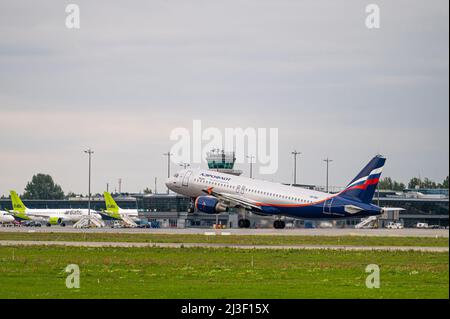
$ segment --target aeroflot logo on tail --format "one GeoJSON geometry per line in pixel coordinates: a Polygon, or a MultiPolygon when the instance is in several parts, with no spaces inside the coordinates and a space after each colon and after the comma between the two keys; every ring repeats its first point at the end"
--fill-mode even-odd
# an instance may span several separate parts
{"type": "Polygon", "coordinates": [[[218,128],[210,127],[203,130],[201,120],[193,120],[192,132],[186,128],[177,128],[173,129],[170,135],[170,140],[175,142],[170,151],[172,162],[176,164],[184,163],[197,164],[201,164],[204,160],[205,154],[213,149],[218,149],[228,151],[235,151],[236,161],[237,164],[251,163],[256,164],[260,174],[274,174],[278,169],[278,128],[225,128],[223,131],[218,128]]]}

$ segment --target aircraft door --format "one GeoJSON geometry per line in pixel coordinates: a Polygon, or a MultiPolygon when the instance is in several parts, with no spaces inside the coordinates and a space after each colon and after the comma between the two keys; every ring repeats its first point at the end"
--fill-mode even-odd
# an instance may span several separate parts
{"type": "Polygon", "coordinates": [[[334,198],[330,198],[332,199],[329,199],[325,201],[324,200],[323,212],[326,214],[331,214],[332,212],[332,205],[334,198]]]}
{"type": "Polygon", "coordinates": [[[189,184],[189,180],[192,174],[192,171],[187,171],[184,176],[182,182],[182,186],[187,187],[189,184]]]}

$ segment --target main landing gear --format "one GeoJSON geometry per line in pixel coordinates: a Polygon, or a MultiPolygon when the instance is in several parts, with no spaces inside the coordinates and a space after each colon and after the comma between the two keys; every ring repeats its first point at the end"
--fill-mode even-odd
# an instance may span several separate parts
{"type": "Polygon", "coordinates": [[[247,212],[245,208],[240,207],[239,209],[238,207],[238,215],[243,218],[239,219],[238,224],[239,228],[250,228],[251,224],[249,219],[246,218],[247,212]]]}
{"type": "Polygon", "coordinates": [[[286,225],[284,221],[282,220],[275,220],[273,224],[273,227],[276,229],[284,229],[286,225]]]}
{"type": "Polygon", "coordinates": [[[250,226],[250,221],[247,219],[240,219],[238,222],[239,229],[240,228],[249,228],[250,226]]]}

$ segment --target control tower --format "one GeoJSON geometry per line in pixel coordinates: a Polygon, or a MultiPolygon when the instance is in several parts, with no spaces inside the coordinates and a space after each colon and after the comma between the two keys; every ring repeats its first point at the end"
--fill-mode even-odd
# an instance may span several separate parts
{"type": "Polygon", "coordinates": [[[234,152],[226,152],[223,150],[217,149],[213,149],[207,153],[206,160],[207,161],[209,170],[212,170],[220,172],[235,175],[239,175],[243,174],[241,170],[234,170],[234,166],[236,159],[234,152]]]}

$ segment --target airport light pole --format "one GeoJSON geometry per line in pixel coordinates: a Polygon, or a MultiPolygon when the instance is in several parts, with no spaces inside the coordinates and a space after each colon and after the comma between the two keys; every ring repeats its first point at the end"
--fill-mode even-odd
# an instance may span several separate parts
{"type": "Polygon", "coordinates": [[[248,156],[247,157],[250,161],[250,178],[253,178],[253,159],[256,157],[253,155],[248,156]]]}
{"type": "MultiPolygon", "coordinates": [[[[163,155],[168,157],[168,178],[170,178],[170,159],[173,154],[169,152],[163,154],[163,155]]],[[[169,188],[167,188],[167,194],[169,194],[170,190],[169,192],[169,188]]]]}
{"type": "Polygon", "coordinates": [[[329,163],[333,161],[334,160],[332,160],[327,157],[327,158],[322,161],[326,162],[326,191],[328,194],[329,190],[329,163]]]}
{"type": "Polygon", "coordinates": [[[187,163],[181,162],[183,163],[178,164],[185,169],[187,169],[187,168],[191,166],[189,165],[191,164],[187,163]]]}
{"type": "Polygon", "coordinates": [[[303,153],[299,152],[298,152],[295,150],[290,154],[294,155],[294,168],[293,179],[293,183],[294,185],[297,184],[297,155],[301,155],[303,153]]]}
{"type": "Polygon", "coordinates": [[[88,223],[90,226],[91,208],[91,162],[92,154],[95,152],[90,149],[84,151],[89,157],[88,184],[88,214],[89,218],[88,223]]]}

